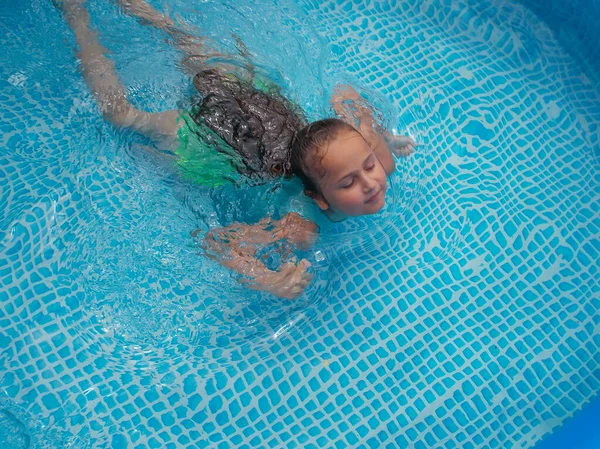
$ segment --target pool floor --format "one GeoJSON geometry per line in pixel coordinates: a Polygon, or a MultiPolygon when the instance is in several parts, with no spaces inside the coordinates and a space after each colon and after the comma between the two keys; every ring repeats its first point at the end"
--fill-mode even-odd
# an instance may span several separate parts
{"type": "MultiPolygon", "coordinates": [[[[103,121],[78,71],[73,54],[74,40],[59,14],[45,1],[0,7],[0,43],[8,61],[0,66],[0,220],[0,438],[17,448],[248,448],[529,448],[591,401],[600,392],[600,89],[597,74],[573,58],[550,29],[528,9],[509,0],[335,1],[198,3],[170,0],[171,13],[226,40],[234,30],[263,65],[279,67],[287,92],[316,119],[328,113],[324,99],[336,83],[349,82],[362,86],[393,127],[422,144],[390,180],[393,198],[381,215],[330,224],[314,257],[316,283],[294,303],[242,290],[226,271],[200,256],[189,235],[195,228],[226,224],[240,213],[220,206],[238,201],[249,212],[268,190],[198,192],[178,187],[158,169],[135,156],[136,137],[120,135],[103,121]]],[[[92,16],[136,103],[157,109],[172,107],[188,90],[167,44],[128,17],[119,16],[112,2],[89,1],[92,16]]]]}

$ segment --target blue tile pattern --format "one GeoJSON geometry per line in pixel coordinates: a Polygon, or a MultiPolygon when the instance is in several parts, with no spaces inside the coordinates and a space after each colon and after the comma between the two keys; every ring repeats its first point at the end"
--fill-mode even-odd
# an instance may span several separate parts
{"type": "MultiPolygon", "coordinates": [[[[242,290],[226,270],[201,257],[188,233],[248,216],[279,213],[270,188],[207,191],[177,184],[159,162],[144,160],[139,137],[119,134],[101,120],[72,57],[73,37],[49,2],[0,5],[1,43],[7,62],[0,65],[0,186],[0,442],[16,447],[139,448],[529,448],[600,392],[600,83],[594,68],[573,59],[554,31],[525,6],[506,0],[338,1],[277,2],[275,9],[262,2],[200,3],[172,0],[170,10],[228,44],[228,29],[235,30],[263,64],[280,68],[286,90],[316,117],[326,114],[323,99],[336,82],[351,81],[363,86],[390,126],[413,135],[423,144],[412,158],[400,161],[389,204],[377,219],[363,218],[326,226],[313,260],[316,280],[304,297],[293,303],[242,290]]],[[[172,106],[188,89],[175,69],[176,54],[105,1],[89,1],[95,21],[136,103],[155,110],[172,106]]]]}

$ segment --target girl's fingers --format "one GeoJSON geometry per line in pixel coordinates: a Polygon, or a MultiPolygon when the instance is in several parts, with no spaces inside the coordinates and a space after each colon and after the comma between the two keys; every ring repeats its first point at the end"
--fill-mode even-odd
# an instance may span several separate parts
{"type": "Polygon", "coordinates": [[[298,266],[303,268],[306,269],[310,267],[311,265],[311,264],[307,259],[303,259],[299,262],[298,266]]]}

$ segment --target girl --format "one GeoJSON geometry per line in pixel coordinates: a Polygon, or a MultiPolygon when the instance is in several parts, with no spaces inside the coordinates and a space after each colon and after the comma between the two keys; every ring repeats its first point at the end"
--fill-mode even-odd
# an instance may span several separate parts
{"type": "MultiPolygon", "coordinates": [[[[90,19],[84,0],[55,0],[75,34],[83,76],[105,118],[118,127],[131,129],[152,139],[157,147],[171,152],[178,172],[184,180],[216,188],[240,175],[261,180],[298,175],[305,185],[305,191],[329,217],[378,213],[385,203],[386,177],[396,169],[390,147],[398,155],[410,155],[415,144],[410,138],[394,136],[378,128],[371,109],[352,87],[339,87],[330,101],[339,119],[325,119],[308,125],[301,110],[280,94],[277,86],[257,74],[250,63],[244,66],[210,62],[225,55],[209,53],[201,41],[182,31],[168,16],[160,14],[143,0],[116,0],[123,10],[145,23],[162,30],[173,38],[175,46],[185,53],[183,67],[193,75],[193,83],[202,98],[191,111],[170,110],[158,113],[149,113],[137,109],[127,100],[126,91],[90,25],[90,19]]],[[[256,256],[257,248],[283,239],[297,248],[309,248],[317,234],[316,224],[292,212],[280,220],[265,219],[254,225],[237,223],[208,232],[203,242],[208,255],[243,276],[241,282],[254,289],[264,290],[281,297],[296,298],[310,282],[307,260],[285,262],[276,270],[269,270],[256,256]]]]}

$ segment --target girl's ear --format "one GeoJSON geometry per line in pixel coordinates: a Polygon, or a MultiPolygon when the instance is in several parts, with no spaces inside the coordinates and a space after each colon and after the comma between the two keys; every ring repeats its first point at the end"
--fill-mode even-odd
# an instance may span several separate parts
{"type": "Polygon", "coordinates": [[[304,189],[304,194],[308,197],[312,199],[314,198],[315,194],[315,192],[309,189],[304,189]]]}
{"type": "Polygon", "coordinates": [[[329,209],[330,207],[328,203],[323,196],[319,193],[312,190],[306,189],[304,191],[305,195],[312,199],[316,202],[320,209],[324,211],[329,209]]]}

